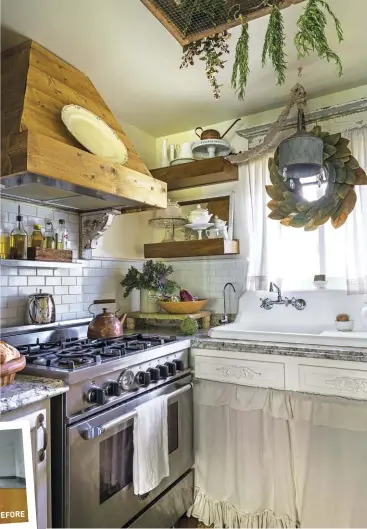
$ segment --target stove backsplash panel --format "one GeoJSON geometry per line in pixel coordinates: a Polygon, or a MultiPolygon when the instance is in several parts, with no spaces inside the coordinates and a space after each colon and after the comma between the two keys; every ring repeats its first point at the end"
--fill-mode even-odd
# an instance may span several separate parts
{"type": "MultiPolygon", "coordinates": [[[[104,259],[106,260],[94,259],[90,261],[85,261],[82,268],[61,269],[6,267],[1,267],[0,284],[0,308],[1,314],[0,325],[5,327],[25,324],[25,309],[27,296],[35,293],[40,288],[54,296],[56,307],[56,316],[58,321],[91,316],[87,309],[93,300],[101,298],[115,298],[123,311],[139,310],[139,293],[134,291],[128,299],[124,299],[120,281],[131,265],[141,269],[143,261],[104,259]]],[[[245,280],[247,263],[240,259],[216,259],[214,260],[172,260],[171,263],[174,268],[172,279],[196,296],[209,299],[208,308],[219,315],[223,312],[223,288],[226,282],[231,281],[236,286],[236,294],[228,290],[229,299],[228,312],[232,314],[237,313],[238,299],[243,290],[245,280]]],[[[65,212],[57,209],[38,207],[32,204],[21,203],[21,212],[24,218],[25,227],[30,235],[35,223],[44,226],[46,217],[51,219],[56,227],[60,218],[64,218],[69,231],[70,246],[77,258],[79,241],[79,219],[77,214],[65,212]]],[[[7,234],[15,227],[18,203],[7,199],[1,199],[1,232],[7,234]]]]}

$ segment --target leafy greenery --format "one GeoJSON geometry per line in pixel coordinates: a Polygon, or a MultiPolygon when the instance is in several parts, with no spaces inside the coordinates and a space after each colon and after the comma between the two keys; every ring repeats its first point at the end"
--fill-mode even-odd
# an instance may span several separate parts
{"type": "Polygon", "coordinates": [[[277,84],[280,85],[284,83],[286,78],[286,72],[287,68],[286,55],[284,50],[285,44],[284,22],[282,13],[278,6],[274,3],[269,19],[268,27],[266,32],[262,55],[262,64],[264,68],[267,61],[267,57],[269,57],[277,74],[277,84]]]}
{"type": "Polygon", "coordinates": [[[155,262],[150,260],[144,263],[143,268],[141,272],[136,268],[132,266],[129,269],[121,284],[125,289],[124,296],[125,298],[131,293],[133,289],[142,290],[142,289],[153,290],[163,294],[170,294],[178,288],[178,283],[168,279],[168,276],[173,273],[173,267],[170,265],[166,266],[163,262],[155,262]]]}
{"type": "Polygon", "coordinates": [[[223,69],[225,64],[224,55],[229,53],[229,49],[227,41],[230,35],[227,31],[215,35],[207,37],[200,41],[196,41],[188,45],[188,46],[182,58],[182,62],[180,68],[188,67],[190,65],[194,65],[194,61],[195,57],[199,57],[199,60],[205,61],[205,72],[213,91],[214,98],[219,100],[220,94],[220,86],[217,80],[217,75],[221,69],[223,69]]]}
{"type": "Polygon", "coordinates": [[[327,40],[326,33],[327,18],[322,9],[325,9],[333,19],[335,26],[339,42],[343,41],[343,31],[341,27],[340,22],[335,16],[326,0],[309,0],[297,23],[298,31],[294,38],[294,42],[297,49],[299,58],[309,55],[312,51],[316,52],[319,57],[324,58],[328,61],[335,61],[338,69],[340,77],[343,72],[341,60],[337,54],[332,51],[327,40]]]}
{"type": "MultiPolygon", "coordinates": [[[[196,20],[200,19],[213,27],[213,33],[218,25],[237,19],[242,22],[242,31],[237,43],[231,81],[231,86],[236,92],[240,100],[244,99],[249,73],[249,35],[247,21],[243,23],[243,16],[238,14],[240,9],[237,3],[230,8],[227,0],[180,0],[179,7],[181,16],[185,23],[184,37],[188,35],[196,20]]],[[[326,35],[327,13],[331,16],[334,22],[339,42],[343,41],[343,31],[339,21],[328,4],[328,0],[307,0],[307,3],[297,22],[298,31],[293,39],[300,59],[314,51],[320,58],[336,62],[340,76],[343,72],[340,57],[330,48],[326,35]]],[[[196,57],[205,62],[205,72],[213,91],[213,95],[217,100],[220,96],[220,86],[217,80],[217,75],[225,66],[226,61],[223,57],[230,52],[226,41],[230,36],[230,32],[224,31],[205,38],[200,41],[191,42],[184,51],[180,68],[192,66],[196,57]]],[[[271,1],[263,0],[261,7],[272,7],[262,53],[262,61],[263,67],[270,58],[277,75],[277,85],[285,83],[287,66],[285,47],[286,38],[283,18],[281,10],[282,0],[271,1]]]]}
{"type": "Polygon", "coordinates": [[[249,65],[249,38],[248,23],[246,19],[242,24],[241,34],[237,42],[235,54],[235,58],[232,75],[231,84],[232,89],[236,90],[239,99],[244,100],[246,85],[247,87],[248,76],[250,72],[249,65]]]}

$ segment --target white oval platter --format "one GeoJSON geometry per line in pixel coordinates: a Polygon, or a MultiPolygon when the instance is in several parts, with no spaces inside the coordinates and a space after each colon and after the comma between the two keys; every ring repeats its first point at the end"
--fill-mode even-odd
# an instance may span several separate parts
{"type": "Polygon", "coordinates": [[[88,110],[77,105],[65,105],[61,112],[61,117],[63,122],[69,131],[77,140],[81,144],[92,153],[118,163],[125,164],[128,158],[127,148],[115,132],[100,118],[88,110]]]}

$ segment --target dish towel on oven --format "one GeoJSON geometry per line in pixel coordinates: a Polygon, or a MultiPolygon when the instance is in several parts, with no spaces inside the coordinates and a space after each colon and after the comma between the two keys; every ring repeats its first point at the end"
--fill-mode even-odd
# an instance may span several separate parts
{"type": "Polygon", "coordinates": [[[145,494],[158,486],[162,479],[169,475],[168,431],[167,418],[167,395],[162,395],[147,402],[137,407],[137,414],[134,419],[134,434],[133,439],[134,443],[133,470],[134,494],[139,495],[145,494]]]}

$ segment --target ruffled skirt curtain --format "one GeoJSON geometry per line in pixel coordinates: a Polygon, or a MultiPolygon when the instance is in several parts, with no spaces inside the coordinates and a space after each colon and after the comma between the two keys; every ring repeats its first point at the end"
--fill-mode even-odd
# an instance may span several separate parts
{"type": "Polygon", "coordinates": [[[367,482],[365,470],[367,466],[367,405],[363,402],[227,384],[200,380],[195,383],[196,488],[195,501],[188,514],[196,517],[206,525],[220,528],[255,527],[367,527],[367,482]]]}

